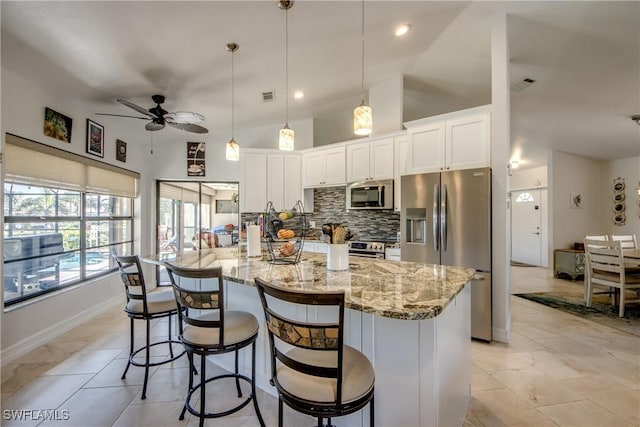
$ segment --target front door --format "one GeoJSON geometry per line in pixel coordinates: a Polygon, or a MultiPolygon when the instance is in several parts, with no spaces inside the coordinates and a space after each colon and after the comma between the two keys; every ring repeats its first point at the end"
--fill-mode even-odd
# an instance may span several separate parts
{"type": "Polygon", "coordinates": [[[515,191],[511,192],[512,232],[512,253],[511,260],[514,262],[537,266],[542,266],[542,206],[541,193],[539,189],[528,189],[530,190],[515,191]]]}

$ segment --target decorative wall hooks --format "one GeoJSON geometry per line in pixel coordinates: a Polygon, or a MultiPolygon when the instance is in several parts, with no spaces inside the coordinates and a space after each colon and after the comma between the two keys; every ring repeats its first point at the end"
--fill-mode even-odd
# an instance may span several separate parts
{"type": "Polygon", "coordinates": [[[625,212],[626,208],[625,201],[625,182],[624,178],[619,177],[614,179],[612,188],[613,192],[613,221],[614,225],[619,226],[625,225],[626,221],[626,216],[625,212]]]}

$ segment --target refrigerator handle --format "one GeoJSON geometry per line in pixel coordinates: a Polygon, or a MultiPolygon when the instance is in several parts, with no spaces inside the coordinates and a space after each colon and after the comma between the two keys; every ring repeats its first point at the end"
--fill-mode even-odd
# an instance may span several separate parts
{"type": "Polygon", "coordinates": [[[440,238],[438,225],[439,221],[438,222],[439,190],[439,184],[434,185],[433,208],[433,212],[432,217],[433,215],[433,238],[434,246],[435,250],[439,250],[439,242],[440,238]]]}
{"type": "Polygon", "coordinates": [[[442,251],[447,251],[447,225],[446,221],[447,215],[447,186],[445,183],[442,187],[443,193],[440,199],[440,235],[441,241],[442,251]]]}

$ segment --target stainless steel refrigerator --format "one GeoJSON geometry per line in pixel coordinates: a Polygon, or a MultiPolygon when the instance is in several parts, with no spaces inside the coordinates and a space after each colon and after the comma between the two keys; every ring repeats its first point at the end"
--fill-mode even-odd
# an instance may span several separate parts
{"type": "Polygon", "coordinates": [[[401,260],[406,261],[421,262],[474,268],[476,273],[471,282],[471,337],[491,342],[492,336],[491,271],[491,172],[490,168],[463,170],[403,176],[401,180],[401,260]]]}

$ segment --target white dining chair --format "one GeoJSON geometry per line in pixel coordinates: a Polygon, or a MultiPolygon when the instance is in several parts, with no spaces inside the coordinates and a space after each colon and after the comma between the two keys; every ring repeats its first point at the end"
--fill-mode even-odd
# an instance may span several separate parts
{"type": "Polygon", "coordinates": [[[625,249],[638,249],[638,245],[636,236],[634,235],[611,235],[611,240],[615,241],[619,241],[622,242],[622,248],[625,249]]]}
{"type": "MultiPolygon", "coordinates": [[[[611,293],[611,288],[619,290],[619,317],[624,317],[625,305],[631,302],[640,302],[640,295],[635,299],[627,299],[626,290],[631,289],[640,290],[640,276],[627,274],[625,270],[622,243],[619,241],[604,241],[596,239],[585,239],[586,270],[588,274],[585,275],[585,294],[587,307],[591,307],[592,303],[592,297],[595,292],[593,286],[596,285],[607,286],[610,290],[603,293],[611,293]]],[[[612,293],[612,304],[616,305],[616,293],[612,293]]]]}

